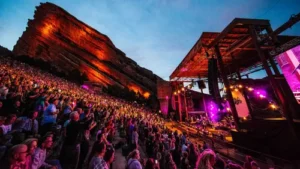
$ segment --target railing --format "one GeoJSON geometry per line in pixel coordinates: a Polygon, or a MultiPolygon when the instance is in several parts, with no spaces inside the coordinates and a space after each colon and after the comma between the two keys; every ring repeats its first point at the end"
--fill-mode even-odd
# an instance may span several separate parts
{"type": "Polygon", "coordinates": [[[223,156],[237,163],[242,164],[244,162],[246,154],[251,156],[258,162],[259,162],[262,168],[267,168],[272,167],[277,169],[283,168],[288,165],[289,166],[293,166],[297,165],[292,162],[292,161],[273,156],[269,154],[264,153],[254,150],[241,146],[234,144],[224,140],[212,138],[207,135],[199,133],[193,134],[195,133],[189,135],[196,139],[200,138],[202,142],[204,141],[208,143],[213,150],[223,156]]]}

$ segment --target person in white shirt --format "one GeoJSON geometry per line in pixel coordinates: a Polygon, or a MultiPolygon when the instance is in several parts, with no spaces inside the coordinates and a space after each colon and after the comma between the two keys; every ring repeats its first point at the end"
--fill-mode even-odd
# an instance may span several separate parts
{"type": "Polygon", "coordinates": [[[5,100],[7,95],[9,91],[9,90],[2,82],[0,85],[0,98],[1,98],[5,100]]]}
{"type": "Polygon", "coordinates": [[[3,135],[10,134],[8,133],[12,132],[12,124],[16,121],[17,117],[15,114],[11,114],[11,116],[10,114],[6,120],[5,120],[4,124],[3,124],[0,126],[1,130],[0,134],[1,132],[3,135]]]}
{"type": "Polygon", "coordinates": [[[60,167],[60,165],[57,166],[49,164],[45,162],[46,160],[47,149],[51,148],[53,143],[52,137],[49,135],[44,137],[39,140],[39,146],[36,150],[33,156],[33,160],[32,164],[31,169],[38,169],[42,167],[45,168],[55,169],[59,169],[60,167]]]}

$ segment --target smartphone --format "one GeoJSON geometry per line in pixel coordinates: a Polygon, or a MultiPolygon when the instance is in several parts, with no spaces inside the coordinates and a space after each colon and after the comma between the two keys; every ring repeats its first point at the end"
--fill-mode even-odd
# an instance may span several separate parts
{"type": "Polygon", "coordinates": [[[158,162],[159,161],[155,160],[155,164],[158,164],[158,162]]]}

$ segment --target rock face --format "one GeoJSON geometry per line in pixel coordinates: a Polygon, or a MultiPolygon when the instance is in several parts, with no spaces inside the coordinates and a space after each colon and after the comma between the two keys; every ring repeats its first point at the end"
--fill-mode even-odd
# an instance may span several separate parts
{"type": "Polygon", "coordinates": [[[126,87],[142,94],[146,97],[151,93],[156,94],[156,82],[159,77],[148,70],[139,66],[136,62],[127,57],[122,51],[115,47],[111,40],[105,35],[101,33],[84,23],[80,21],[63,9],[51,3],[42,3],[36,9],[33,20],[28,20],[28,25],[22,36],[19,39],[13,50],[13,53],[18,56],[25,55],[36,58],[40,58],[48,62],[64,72],[69,72],[75,69],[79,69],[82,73],[86,73],[90,81],[99,83],[104,86],[113,85],[117,85],[121,87],[126,87]]]}

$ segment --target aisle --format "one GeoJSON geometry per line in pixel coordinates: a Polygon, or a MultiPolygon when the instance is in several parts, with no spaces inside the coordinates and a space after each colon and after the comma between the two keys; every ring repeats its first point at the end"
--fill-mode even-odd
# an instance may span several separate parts
{"type": "MultiPolygon", "coordinates": [[[[113,163],[112,169],[125,169],[126,165],[126,159],[122,154],[122,148],[120,148],[115,151],[115,159],[113,163]]],[[[115,138],[113,142],[113,144],[116,144],[121,141],[125,141],[127,139],[119,137],[119,132],[117,132],[115,138]]],[[[147,158],[147,157],[143,150],[139,147],[140,155],[141,158],[147,158]]]]}
{"type": "MultiPolygon", "coordinates": [[[[112,169],[125,169],[126,164],[126,160],[124,156],[122,154],[122,148],[120,148],[116,150],[115,153],[115,159],[113,163],[112,169]]],[[[121,141],[125,141],[125,139],[120,137],[119,134],[119,132],[117,132],[115,138],[113,142],[113,144],[116,144],[121,141]]]]}

